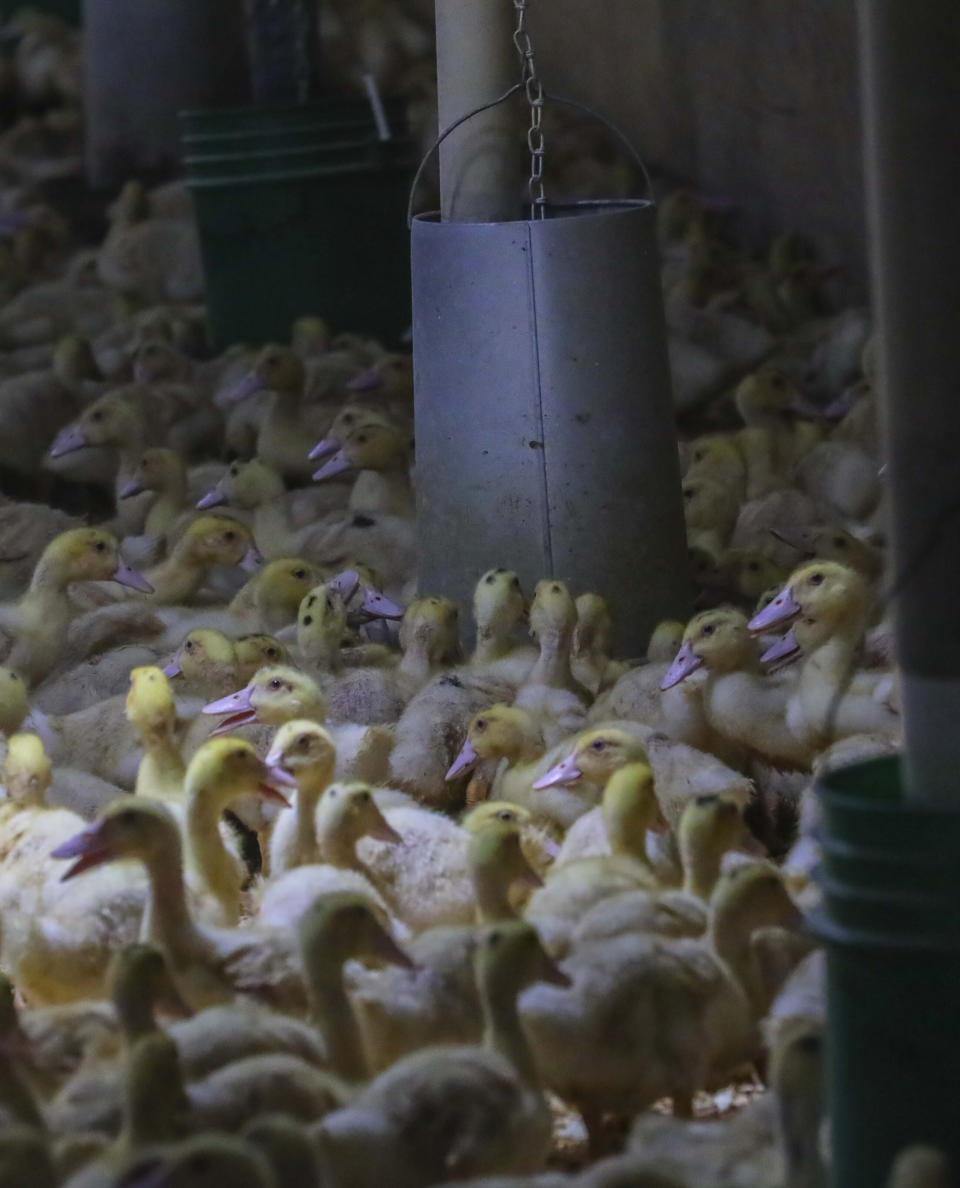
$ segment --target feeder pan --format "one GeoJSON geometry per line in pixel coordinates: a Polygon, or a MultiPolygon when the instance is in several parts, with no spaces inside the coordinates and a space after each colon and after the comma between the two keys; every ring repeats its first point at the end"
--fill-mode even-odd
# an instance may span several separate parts
{"type": "Polygon", "coordinates": [[[438,591],[469,604],[476,580],[485,569],[504,565],[516,570],[528,588],[543,576],[564,579],[577,592],[591,590],[605,596],[615,613],[620,647],[642,655],[654,625],[664,617],[681,618],[690,605],[690,586],[653,203],[650,198],[546,206],[543,218],[504,222],[442,222],[437,212],[412,215],[417,179],[443,139],[483,107],[448,127],[421,163],[411,196],[413,314],[418,511],[421,534],[420,590],[438,591]]]}

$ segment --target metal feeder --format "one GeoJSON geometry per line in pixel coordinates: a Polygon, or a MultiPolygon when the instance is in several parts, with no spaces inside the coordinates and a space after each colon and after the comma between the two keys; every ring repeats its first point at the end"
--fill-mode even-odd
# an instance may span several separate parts
{"type": "MultiPolygon", "coordinates": [[[[417,475],[421,548],[420,589],[440,591],[468,604],[478,574],[495,565],[514,567],[528,586],[546,575],[564,579],[577,591],[594,590],[609,600],[617,619],[620,647],[640,655],[657,620],[684,616],[690,593],[653,202],[640,199],[553,206],[538,200],[531,219],[503,222],[443,222],[436,212],[411,218],[417,475]]],[[[455,121],[438,140],[436,148],[454,129],[493,103],[455,121]]]]}

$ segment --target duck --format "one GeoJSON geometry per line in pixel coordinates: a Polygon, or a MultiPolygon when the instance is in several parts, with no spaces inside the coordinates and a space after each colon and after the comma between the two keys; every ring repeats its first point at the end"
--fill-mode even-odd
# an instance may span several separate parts
{"type": "Polygon", "coordinates": [[[74,895],[66,895],[56,880],[56,865],[48,860],[54,848],[86,825],[83,818],[68,810],[46,807],[43,799],[50,781],[50,765],[40,739],[33,735],[14,736],[10,774],[12,789],[30,796],[18,813],[4,823],[4,838],[7,849],[0,874],[0,908],[4,916],[3,960],[26,1000],[34,1005],[50,1005],[100,997],[110,955],[117,945],[135,939],[139,932],[144,908],[146,887],[136,872],[115,870],[101,873],[74,895]]]}
{"type": "MultiPolygon", "coordinates": [[[[267,1158],[245,1141],[224,1134],[204,1133],[180,1143],[159,1148],[147,1169],[139,1169],[140,1174],[149,1174],[159,1187],[200,1188],[212,1182],[228,1183],[235,1188],[278,1188],[278,1182],[274,1176],[267,1158]]],[[[136,1178],[132,1181],[127,1174],[128,1188],[137,1188],[136,1178]]],[[[135,1165],[131,1174],[138,1173],[135,1165]]]]}
{"type": "Polygon", "coordinates": [[[407,461],[410,446],[409,435],[382,420],[363,419],[345,435],[338,449],[313,475],[314,481],[324,481],[350,471],[359,471],[349,497],[348,506],[354,510],[376,512],[411,519],[415,511],[413,491],[410,484],[407,461]]]}
{"type": "Polygon", "coordinates": [[[281,816],[271,836],[269,855],[269,870],[273,878],[289,870],[321,860],[321,850],[317,834],[317,808],[319,800],[333,779],[336,762],[336,746],[330,734],[318,723],[305,719],[295,719],[281,725],[276,732],[265,760],[270,768],[279,768],[296,779],[297,789],[293,812],[281,816]]]}
{"type": "Polygon", "coordinates": [[[879,681],[857,671],[857,657],[863,641],[871,600],[870,589],[857,572],[837,562],[815,561],[797,569],[781,592],[748,623],[751,630],[757,632],[794,623],[787,637],[764,654],[766,661],[780,661],[802,650],[804,655],[796,693],[787,706],[787,723],[793,733],[820,751],[835,740],[855,734],[876,733],[898,738],[903,726],[898,712],[876,696],[879,681]]]}
{"type": "Polygon", "coordinates": [[[350,991],[362,1027],[369,1056],[377,1070],[386,1068],[401,1056],[431,1043],[476,1042],[481,1038],[481,1019],[472,966],[482,924],[517,919],[526,897],[542,883],[523,852],[519,830],[513,821],[490,818],[474,828],[467,840],[464,869],[470,885],[468,909],[456,921],[438,922],[421,929],[404,945],[413,963],[409,969],[367,970],[353,967],[348,971],[350,991]]]}
{"type": "Polygon", "coordinates": [[[458,606],[450,599],[432,596],[415,599],[406,609],[400,626],[399,639],[403,654],[394,668],[375,666],[349,669],[328,683],[324,681],[329,719],[334,723],[349,722],[371,724],[397,721],[412,698],[446,662],[459,652],[458,606]]]}
{"type": "Polygon", "coordinates": [[[571,952],[563,967],[572,981],[569,989],[533,986],[520,997],[521,1016],[545,1084],[582,1112],[593,1147],[599,1141],[601,1115],[607,1110],[633,1115],[663,1096],[672,1096],[676,1115],[691,1116],[693,1093],[759,1056],[760,1048],[758,1021],[763,1012],[763,995],[756,986],[750,938],[762,925],[794,925],[799,917],[774,866],[760,862],[740,866],[722,876],[710,900],[710,927],[701,941],[631,934],[599,946],[585,946],[571,952]]]}
{"type": "Polygon", "coordinates": [[[373,837],[388,844],[396,844],[401,841],[400,835],[387,823],[369,786],[358,783],[329,786],[321,797],[319,806],[315,811],[314,835],[317,852],[312,860],[272,875],[260,901],[257,917],[261,924],[274,927],[294,926],[314,898],[341,889],[364,895],[385,925],[400,936],[404,934],[404,928],[391,919],[390,909],[356,855],[356,845],[362,837],[373,837]]]}
{"type": "Polygon", "coordinates": [[[613,637],[613,622],[608,604],[602,596],[594,593],[586,593],[578,596],[575,601],[577,620],[571,655],[571,666],[577,680],[595,697],[604,689],[612,686],[629,667],[622,662],[613,660],[610,654],[613,637]]]}
{"type": "MultiPolygon", "coordinates": [[[[255,458],[246,462],[232,462],[218,483],[197,502],[198,509],[207,509],[225,504],[243,514],[252,515],[252,534],[262,555],[269,559],[297,556],[311,557],[312,540],[326,528],[321,516],[346,507],[346,498],[338,488],[317,488],[317,497],[312,500],[312,514],[310,522],[301,526],[294,523],[294,508],[280,472],[269,466],[261,459],[255,458]]],[[[303,501],[303,492],[297,492],[298,500],[303,501]]]]}
{"type": "Polygon", "coordinates": [[[675,743],[661,734],[629,722],[622,721],[596,727],[577,735],[573,750],[537,779],[521,801],[536,811],[566,819],[567,827],[594,804],[612,772],[627,763],[637,761],[649,763],[654,773],[657,797],[664,817],[670,827],[676,829],[687,801],[700,794],[730,794],[746,807],[754,793],[751,781],[713,756],[681,743],[675,743]]]}
{"type": "MultiPolygon", "coordinates": [[[[305,995],[289,930],[228,929],[199,926],[191,918],[187,904],[180,830],[170,810],[160,802],[128,797],[110,805],[94,824],[57,847],[53,857],[75,860],[62,877],[71,880],[88,869],[124,858],[136,858],[146,869],[149,885],[147,915],[152,929],[149,936],[164,953],[179,993],[193,1009],[233,1002],[239,994],[296,1013],[305,1009],[305,995]]],[[[248,749],[250,767],[266,775],[264,764],[248,749]]]]}
{"type": "Polygon", "coordinates": [[[781,486],[789,486],[797,466],[822,437],[822,432],[816,424],[796,416],[793,410],[802,404],[802,395],[786,374],[775,366],[765,365],[740,381],[734,394],[735,404],[746,428],[739,433],[737,439],[747,467],[747,499],[753,499],[781,486]]]}
{"type": "Polygon", "coordinates": [[[144,535],[154,541],[166,542],[189,514],[187,499],[187,468],[182,456],[174,449],[155,447],[143,451],[131,476],[118,491],[118,499],[125,500],[139,495],[145,491],[153,492],[156,497],[147,513],[144,525],[144,535]]]}
{"type": "Polygon", "coordinates": [[[147,578],[153,590],[152,600],[160,605],[181,606],[196,599],[215,566],[227,567],[240,566],[248,556],[252,565],[258,561],[250,531],[246,526],[235,521],[211,516],[205,516],[193,521],[185,530],[166,560],[147,571],[147,578]]]}
{"type": "Polygon", "coordinates": [[[478,579],[473,596],[473,615],[476,626],[476,642],[468,664],[471,669],[500,677],[518,687],[529,674],[537,658],[536,649],[516,644],[516,633],[527,620],[527,604],[518,575],[513,570],[498,568],[487,571],[478,579]]]}
{"type": "Polygon", "coordinates": [[[299,557],[286,557],[270,561],[251,577],[229,604],[228,611],[233,620],[248,630],[272,632],[280,629],[295,621],[302,599],[315,587],[323,581],[324,575],[319,567],[299,557]]]}
{"type": "MultiPolygon", "coordinates": [[[[691,800],[684,810],[675,834],[682,872],[682,887],[672,887],[672,871],[665,874],[655,866],[661,885],[659,890],[628,890],[602,898],[576,922],[569,936],[569,949],[607,942],[611,939],[631,932],[646,932],[669,936],[703,936],[708,924],[707,906],[721,874],[724,858],[730,850],[746,841],[746,831],[742,816],[742,807],[735,799],[720,795],[704,795],[691,800]]],[[[567,841],[575,841],[572,830],[567,841]]]]}
{"type": "Polygon", "coordinates": [[[125,709],[127,719],[139,733],[143,746],[143,756],[139,764],[134,792],[138,795],[145,796],[176,804],[183,804],[185,766],[178,742],[178,726],[177,707],[164,671],[154,666],[140,666],[131,671],[125,709]]]}
{"type": "Polygon", "coordinates": [[[541,728],[532,714],[519,706],[495,703],[477,713],[469,724],[462,747],[446,773],[446,780],[456,780],[467,774],[471,776],[471,788],[478,786],[490,797],[512,801],[515,788],[524,792],[536,778],[546,770],[544,759],[546,748],[541,728]]]}
{"type": "Polygon", "coordinates": [[[560,955],[568,947],[569,935],[577,921],[591,906],[610,895],[633,889],[657,890],[660,885],[646,852],[647,830],[665,827],[654,791],[653,771],[643,762],[632,762],[615,771],[607,782],[601,808],[610,848],[610,854],[581,858],[565,862],[558,860],[548,875],[544,887],[534,892],[525,910],[525,918],[536,926],[546,948],[554,955],[560,955]]]}
{"type": "Polygon", "coordinates": [[[571,667],[571,653],[577,620],[576,604],[563,582],[546,579],[538,583],[530,609],[530,629],[539,646],[539,657],[516,695],[515,704],[530,711],[538,718],[547,745],[551,746],[582,726],[592,696],[575,677],[571,667]]]}
{"type": "Polygon", "coordinates": [[[813,758],[809,745],[791,731],[785,720],[787,703],[796,690],[793,679],[761,676],[759,651],[748,629],[746,616],[733,608],[705,611],[691,619],[686,629],[683,643],[660,686],[667,690],[701,668],[706,668],[707,678],[700,686],[706,713],[712,727],[719,733],[781,767],[808,768],[813,758]]]}
{"type": "Polygon", "coordinates": [[[128,181],[112,207],[109,229],[98,254],[97,264],[99,276],[105,286],[149,303],[196,301],[203,295],[203,277],[196,227],[191,219],[150,216],[147,191],[139,181],[128,181]]]}
{"type": "Polygon", "coordinates": [[[302,482],[310,478],[314,468],[304,447],[304,437],[314,438],[322,435],[329,425],[331,416],[323,406],[302,404],[306,374],[303,362],[293,350],[276,344],[264,346],[248,370],[226,395],[225,400],[229,407],[262,392],[269,392],[271,397],[259,427],[256,443],[257,457],[291,480],[302,482]]]}
{"type": "Polygon", "coordinates": [[[153,587],[139,574],[123,562],[117,540],[111,533],[95,528],[77,528],[57,536],[46,548],[37,564],[28,589],[14,606],[2,608],[0,623],[13,637],[13,645],[7,657],[7,664],[16,671],[30,684],[36,684],[53,669],[65,642],[69,625],[77,610],[68,593],[69,584],[79,581],[113,581],[145,593],[153,593],[153,587]]]}
{"type": "Polygon", "coordinates": [[[545,980],[563,984],[566,976],[550,961],[531,926],[518,921],[496,924],[484,932],[474,962],[484,1021],[484,1046],[429,1047],[401,1059],[363,1088],[346,1109],[328,1115],[314,1132],[324,1158],[337,1175],[348,1171],[357,1186],[378,1183],[391,1166],[390,1180],[401,1188],[432,1184],[452,1174],[462,1177],[499,1173],[533,1172],[541,1166],[550,1143],[550,1112],[539,1084],[537,1069],[516,1011],[517,994],[526,986],[545,980]],[[436,1129],[423,1130],[424,1117],[431,1118],[436,1129]]]}
{"type": "Polygon", "coordinates": [[[493,821],[514,826],[519,834],[522,851],[528,863],[541,879],[557,858],[560,849],[555,831],[550,828],[547,823],[537,820],[529,810],[505,800],[485,800],[466,810],[460,821],[461,826],[471,833],[477,833],[493,821]]]}

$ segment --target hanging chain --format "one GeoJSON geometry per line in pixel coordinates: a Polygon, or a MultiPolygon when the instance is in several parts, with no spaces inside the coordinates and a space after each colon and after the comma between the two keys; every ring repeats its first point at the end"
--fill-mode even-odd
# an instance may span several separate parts
{"type": "Polygon", "coordinates": [[[528,187],[533,217],[541,219],[546,218],[546,201],[543,176],[544,160],[544,136],[542,126],[544,95],[542,84],[537,73],[532,43],[526,25],[526,19],[529,0],[513,0],[518,22],[513,39],[522,63],[521,79],[532,118],[527,133],[527,143],[530,154],[530,172],[528,187]]]}

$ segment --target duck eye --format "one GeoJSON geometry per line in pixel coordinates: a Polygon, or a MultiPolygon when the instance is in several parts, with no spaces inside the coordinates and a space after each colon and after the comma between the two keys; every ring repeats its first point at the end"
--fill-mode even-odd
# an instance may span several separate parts
{"type": "Polygon", "coordinates": [[[305,570],[301,569],[293,570],[293,576],[297,579],[305,579],[307,575],[305,570]]]}
{"type": "Polygon", "coordinates": [[[750,561],[747,566],[748,571],[754,573],[759,571],[759,563],[755,561],[750,561]]]}
{"type": "Polygon", "coordinates": [[[338,793],[336,788],[332,788],[328,790],[327,795],[332,799],[337,798],[338,793]]]}
{"type": "Polygon", "coordinates": [[[846,548],[847,543],[845,539],[840,537],[835,537],[833,541],[834,546],[838,548],[846,548]]]}
{"type": "Polygon", "coordinates": [[[501,810],[496,815],[497,819],[504,822],[510,822],[514,819],[512,813],[508,810],[501,810]]]}
{"type": "Polygon", "coordinates": [[[232,463],[229,469],[229,473],[233,476],[238,475],[239,471],[239,467],[236,463],[232,463]]]}
{"type": "Polygon", "coordinates": [[[487,719],[480,719],[475,722],[475,729],[482,731],[486,729],[487,725],[487,719]]]}
{"type": "Polygon", "coordinates": [[[366,444],[368,440],[367,434],[363,434],[358,436],[357,440],[359,444],[366,444]]]}
{"type": "Polygon", "coordinates": [[[819,572],[810,576],[809,581],[811,585],[818,585],[822,584],[824,580],[824,575],[819,572]]]}
{"type": "Polygon", "coordinates": [[[369,792],[364,791],[357,794],[357,800],[364,803],[368,802],[371,798],[369,792]]]}
{"type": "Polygon", "coordinates": [[[684,500],[688,501],[692,499],[695,493],[694,488],[687,487],[683,491],[683,496],[684,500]]]}
{"type": "Polygon", "coordinates": [[[104,418],[104,413],[99,410],[91,413],[91,420],[97,422],[101,422],[104,418]]]}
{"type": "Polygon", "coordinates": [[[195,645],[193,641],[186,641],[185,647],[188,652],[193,652],[195,645]]]}
{"type": "Polygon", "coordinates": [[[96,551],[100,552],[104,552],[106,549],[106,542],[101,540],[94,543],[94,547],[96,551]]]}
{"type": "Polygon", "coordinates": [[[491,573],[486,576],[485,580],[485,584],[494,584],[495,580],[495,575],[491,573]]]}
{"type": "Polygon", "coordinates": [[[702,627],[701,633],[702,635],[706,635],[708,636],[713,634],[715,630],[715,626],[712,624],[707,624],[702,627]]]}
{"type": "Polygon", "coordinates": [[[313,621],[313,617],[307,614],[302,620],[302,624],[306,626],[310,626],[313,621]]]}
{"type": "Polygon", "coordinates": [[[227,531],[224,535],[224,539],[229,542],[232,542],[236,537],[236,533],[232,531],[227,531]]]}
{"type": "Polygon", "coordinates": [[[271,647],[266,650],[265,655],[270,659],[276,659],[278,655],[277,649],[271,647]]]}
{"type": "Polygon", "coordinates": [[[511,581],[511,586],[512,586],[518,589],[520,588],[520,582],[518,577],[514,576],[511,581]]]}
{"type": "Polygon", "coordinates": [[[305,749],[309,746],[310,740],[308,736],[300,736],[297,741],[298,746],[305,749]]]}
{"type": "Polygon", "coordinates": [[[279,679],[275,678],[269,682],[269,687],[273,690],[279,690],[283,687],[282,683],[279,679]]]}
{"type": "Polygon", "coordinates": [[[695,462],[699,462],[703,459],[705,455],[703,450],[698,450],[694,452],[693,458],[695,462]]]}
{"type": "Polygon", "coordinates": [[[607,746],[606,742],[602,740],[595,740],[591,745],[591,749],[596,752],[601,752],[605,750],[607,746]]]}

